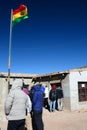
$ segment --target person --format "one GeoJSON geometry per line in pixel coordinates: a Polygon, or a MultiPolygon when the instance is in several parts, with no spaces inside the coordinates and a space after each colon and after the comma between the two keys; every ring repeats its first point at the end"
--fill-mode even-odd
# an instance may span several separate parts
{"type": "Polygon", "coordinates": [[[30,112],[32,107],[32,104],[29,97],[23,92],[21,88],[22,88],[22,80],[16,79],[13,83],[12,87],[7,97],[6,98],[4,107],[5,109],[5,114],[8,121],[8,123],[7,130],[24,130],[25,124],[26,112],[26,108],[30,108],[28,109],[29,111],[27,112],[30,112]]]}
{"type": "Polygon", "coordinates": [[[34,91],[34,84],[29,91],[29,94],[28,94],[30,98],[31,102],[32,102],[34,91]]]}
{"type": "Polygon", "coordinates": [[[52,85],[52,87],[49,93],[50,105],[50,112],[55,111],[56,103],[56,85],[52,85]]]}
{"type": "Polygon", "coordinates": [[[43,86],[39,83],[36,83],[33,88],[34,90],[32,101],[32,124],[33,130],[44,130],[44,126],[42,118],[43,106],[43,100],[44,90],[43,86]]]}
{"type": "Polygon", "coordinates": [[[63,95],[63,91],[61,87],[60,86],[56,88],[57,96],[57,107],[58,105],[57,110],[62,111],[63,109],[63,105],[62,101],[63,95]]]}
{"type": "MultiPolygon", "coordinates": [[[[26,130],[32,130],[32,124],[31,117],[31,113],[29,113],[29,108],[26,109],[26,114],[25,127],[26,130]]],[[[24,93],[28,96],[29,96],[29,94],[28,88],[23,87],[22,89],[24,93]]],[[[30,98],[31,97],[29,97],[29,98],[30,98]]]]}
{"type": "Polygon", "coordinates": [[[45,90],[44,94],[45,92],[44,99],[44,107],[49,110],[49,105],[48,101],[49,95],[49,90],[46,84],[45,86],[45,90]]]}

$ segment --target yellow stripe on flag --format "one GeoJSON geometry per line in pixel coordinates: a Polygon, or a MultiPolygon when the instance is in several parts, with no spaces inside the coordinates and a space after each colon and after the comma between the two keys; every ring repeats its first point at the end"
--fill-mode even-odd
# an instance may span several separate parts
{"type": "Polygon", "coordinates": [[[12,19],[13,21],[18,18],[20,18],[26,15],[27,15],[27,7],[26,9],[20,12],[18,12],[18,13],[13,15],[12,19]]]}

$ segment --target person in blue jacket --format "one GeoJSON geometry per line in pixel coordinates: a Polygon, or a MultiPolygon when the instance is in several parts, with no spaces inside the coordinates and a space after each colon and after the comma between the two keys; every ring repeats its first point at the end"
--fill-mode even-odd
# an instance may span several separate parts
{"type": "Polygon", "coordinates": [[[45,89],[44,88],[40,83],[36,83],[38,84],[35,84],[33,89],[34,89],[33,97],[32,102],[32,124],[33,130],[44,130],[44,126],[42,118],[43,106],[43,97],[45,89]]]}

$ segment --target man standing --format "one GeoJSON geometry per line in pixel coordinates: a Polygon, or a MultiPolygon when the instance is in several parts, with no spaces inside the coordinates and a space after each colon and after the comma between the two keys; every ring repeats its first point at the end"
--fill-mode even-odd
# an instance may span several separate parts
{"type": "Polygon", "coordinates": [[[45,90],[44,94],[45,92],[44,101],[44,107],[49,110],[49,105],[48,101],[49,95],[49,90],[46,84],[45,86],[45,90]]]}
{"type": "Polygon", "coordinates": [[[56,85],[52,85],[51,88],[50,92],[49,93],[50,105],[50,112],[54,111],[53,112],[55,111],[56,103],[56,85]]]}
{"type": "Polygon", "coordinates": [[[34,91],[32,101],[32,122],[33,130],[44,130],[44,127],[42,119],[43,105],[43,98],[44,88],[40,83],[36,83],[38,84],[35,84],[34,88],[33,86],[34,91]]]}
{"type": "Polygon", "coordinates": [[[56,108],[60,111],[64,110],[63,109],[63,105],[62,101],[63,95],[63,91],[61,87],[59,85],[56,89],[57,95],[57,100],[58,108],[56,108]]]}
{"type": "Polygon", "coordinates": [[[25,123],[26,113],[26,108],[30,108],[28,109],[29,111],[27,112],[30,112],[32,108],[31,102],[29,96],[28,96],[23,92],[21,88],[22,88],[22,80],[18,80],[16,79],[13,83],[12,87],[6,99],[5,104],[5,111],[6,117],[8,121],[8,123],[7,130],[24,130],[25,123]]]}

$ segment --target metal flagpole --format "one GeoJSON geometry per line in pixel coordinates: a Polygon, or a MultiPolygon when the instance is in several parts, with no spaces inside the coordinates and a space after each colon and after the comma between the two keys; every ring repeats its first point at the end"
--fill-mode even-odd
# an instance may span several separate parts
{"type": "Polygon", "coordinates": [[[13,9],[11,9],[11,14],[10,25],[10,29],[9,42],[9,46],[8,59],[8,91],[10,87],[10,68],[11,56],[11,48],[12,36],[12,15],[13,9]]]}

